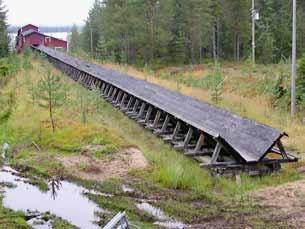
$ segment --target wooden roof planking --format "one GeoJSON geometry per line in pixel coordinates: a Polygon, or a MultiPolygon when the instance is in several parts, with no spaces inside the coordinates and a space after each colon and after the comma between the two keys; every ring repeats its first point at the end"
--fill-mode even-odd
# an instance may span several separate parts
{"type": "Polygon", "coordinates": [[[99,66],[70,56],[66,54],[40,45],[37,49],[51,57],[58,60],[111,84],[144,101],[168,113],[190,125],[216,138],[221,139],[221,141],[235,151],[245,163],[257,162],[263,159],[271,149],[285,134],[284,132],[273,128],[239,116],[223,109],[215,107],[209,104],[164,88],[154,84],[142,80],[136,79],[126,74],[99,66]]]}

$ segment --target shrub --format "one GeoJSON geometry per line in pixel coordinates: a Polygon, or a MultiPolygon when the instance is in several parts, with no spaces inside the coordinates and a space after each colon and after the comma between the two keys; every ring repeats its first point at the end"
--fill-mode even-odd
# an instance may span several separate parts
{"type": "Polygon", "coordinates": [[[223,91],[223,86],[224,80],[222,75],[220,66],[217,64],[215,67],[214,74],[211,83],[210,92],[212,99],[212,101],[218,104],[222,98],[221,98],[223,91]]]}

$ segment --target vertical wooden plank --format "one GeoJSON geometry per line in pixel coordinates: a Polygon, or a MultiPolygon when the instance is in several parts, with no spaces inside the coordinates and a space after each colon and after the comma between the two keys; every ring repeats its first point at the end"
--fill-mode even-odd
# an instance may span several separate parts
{"type": "Polygon", "coordinates": [[[124,103],[128,95],[126,94],[128,93],[124,93],[123,97],[120,103],[120,105],[121,109],[124,105],[124,103]]]}
{"type": "Polygon", "coordinates": [[[283,159],[289,159],[288,155],[287,154],[281,141],[282,140],[278,140],[277,143],[277,145],[282,155],[283,159]]]}
{"type": "Polygon", "coordinates": [[[159,110],[158,110],[155,117],[153,124],[153,128],[156,128],[160,120],[162,112],[159,110]]]}
{"type": "Polygon", "coordinates": [[[126,107],[128,109],[129,109],[134,99],[133,95],[132,97],[131,95],[130,98],[126,107]]]}
{"type": "Polygon", "coordinates": [[[139,98],[138,100],[137,98],[132,111],[134,113],[136,113],[138,106],[140,102],[139,98]]]}
{"type": "Polygon", "coordinates": [[[107,84],[104,91],[104,95],[105,97],[108,93],[110,89],[110,84],[107,84]]]}
{"type": "Polygon", "coordinates": [[[143,100],[138,116],[138,118],[141,118],[142,114],[143,115],[145,107],[146,107],[146,104],[143,100]]]}
{"type": "Polygon", "coordinates": [[[171,115],[167,114],[165,120],[161,129],[161,133],[164,133],[166,130],[170,120],[170,116],[171,115]]]}
{"type": "Polygon", "coordinates": [[[218,142],[214,150],[211,161],[211,164],[213,164],[217,163],[217,160],[219,156],[220,152],[222,148],[222,145],[218,142]]]}
{"type": "Polygon", "coordinates": [[[173,140],[175,140],[180,130],[181,126],[181,122],[179,121],[178,121],[174,130],[172,137],[173,140]]]}
{"type": "Polygon", "coordinates": [[[203,133],[201,133],[199,138],[196,144],[196,146],[194,150],[194,153],[198,153],[200,150],[205,141],[205,137],[203,133]]]}
{"type": "Polygon", "coordinates": [[[101,93],[104,94],[105,86],[106,88],[106,83],[103,82],[102,85],[101,89],[101,93]]]}
{"type": "Polygon", "coordinates": [[[114,88],[115,87],[111,86],[107,94],[107,98],[110,97],[111,94],[114,88]]]}
{"type": "Polygon", "coordinates": [[[145,118],[145,122],[148,122],[150,118],[151,114],[153,110],[153,107],[150,105],[149,107],[145,118]]]}
{"type": "Polygon", "coordinates": [[[118,89],[116,88],[115,88],[111,96],[111,100],[114,100],[116,94],[118,89]]]}
{"type": "Polygon", "coordinates": [[[190,127],[184,141],[183,145],[184,149],[185,147],[186,149],[189,144],[192,137],[193,132],[193,128],[191,127],[190,127]]]}
{"type": "Polygon", "coordinates": [[[117,97],[115,101],[115,104],[118,104],[120,100],[123,93],[121,90],[120,90],[117,97]]]}

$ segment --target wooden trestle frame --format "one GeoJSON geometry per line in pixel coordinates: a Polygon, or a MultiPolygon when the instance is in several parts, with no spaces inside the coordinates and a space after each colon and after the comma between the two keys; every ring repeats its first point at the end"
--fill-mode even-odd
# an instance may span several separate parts
{"type": "Polygon", "coordinates": [[[276,139],[273,144],[258,161],[247,162],[219,135],[211,135],[210,132],[203,129],[199,129],[173,115],[146,101],[141,98],[129,93],[124,89],[103,80],[94,76],[58,59],[46,52],[41,48],[34,48],[38,51],[44,53],[53,65],[74,80],[80,83],[85,87],[89,89],[95,88],[99,89],[102,97],[129,117],[148,129],[168,143],[172,144],[175,149],[184,152],[185,155],[194,159],[199,162],[201,167],[208,168],[212,170],[214,174],[219,174],[232,175],[242,172],[246,172],[252,175],[259,175],[279,170],[281,167],[281,163],[294,162],[299,159],[285,151],[281,139],[285,134],[283,134],[276,139]]]}

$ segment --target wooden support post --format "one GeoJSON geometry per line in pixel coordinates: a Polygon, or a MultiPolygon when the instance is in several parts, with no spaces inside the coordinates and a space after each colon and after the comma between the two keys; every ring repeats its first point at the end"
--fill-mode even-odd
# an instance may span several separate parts
{"type": "Polygon", "coordinates": [[[117,97],[115,101],[115,104],[118,104],[120,100],[123,93],[121,90],[120,90],[117,97]]]}
{"type": "Polygon", "coordinates": [[[132,97],[131,95],[130,98],[126,107],[126,109],[129,109],[134,99],[133,95],[132,97]]]}
{"type": "Polygon", "coordinates": [[[156,128],[160,120],[162,112],[159,110],[158,110],[155,117],[153,124],[153,128],[156,128]]]}
{"type": "Polygon", "coordinates": [[[103,82],[102,85],[101,90],[101,94],[104,94],[104,91],[106,87],[106,83],[103,82]]]}
{"type": "Polygon", "coordinates": [[[116,94],[118,89],[116,88],[115,88],[111,96],[111,100],[114,100],[116,94]]]}
{"type": "Polygon", "coordinates": [[[142,114],[143,115],[145,107],[146,107],[146,103],[144,102],[143,101],[138,115],[138,118],[141,118],[142,114]]]}
{"type": "Polygon", "coordinates": [[[105,97],[107,95],[110,89],[110,86],[112,85],[108,84],[107,84],[105,88],[104,95],[105,97]]]}
{"type": "Polygon", "coordinates": [[[281,141],[282,140],[278,140],[277,143],[277,145],[282,155],[283,159],[289,159],[288,155],[287,154],[281,141]]]}
{"type": "Polygon", "coordinates": [[[111,93],[112,94],[114,87],[112,86],[111,85],[110,89],[107,94],[107,98],[110,97],[111,93]]]}
{"type": "Polygon", "coordinates": [[[86,73],[83,81],[83,85],[86,85],[86,83],[88,79],[88,77],[89,77],[86,73]]]}
{"type": "Polygon", "coordinates": [[[171,115],[167,114],[165,120],[161,129],[161,133],[164,133],[166,130],[170,120],[170,116],[171,115]]]}
{"type": "Polygon", "coordinates": [[[205,141],[205,137],[203,133],[201,133],[196,145],[196,146],[194,150],[194,152],[195,154],[199,152],[205,141]]]}
{"type": "Polygon", "coordinates": [[[139,98],[138,100],[137,98],[133,108],[132,113],[134,113],[135,114],[137,110],[138,106],[140,102],[139,98]]]}
{"type": "Polygon", "coordinates": [[[84,82],[86,86],[87,86],[90,79],[90,76],[88,75],[86,75],[86,79],[85,82],[84,82]]]}
{"type": "Polygon", "coordinates": [[[193,129],[194,128],[190,127],[184,141],[183,146],[184,149],[187,148],[187,147],[189,144],[192,137],[193,131],[193,129]]]}
{"type": "Polygon", "coordinates": [[[96,86],[97,80],[98,79],[94,78],[93,79],[92,83],[95,88],[97,85],[96,86]]]}
{"type": "Polygon", "coordinates": [[[220,152],[222,148],[222,146],[218,141],[217,144],[214,150],[211,161],[211,164],[216,164],[217,162],[217,160],[219,156],[220,152]]]}
{"type": "Polygon", "coordinates": [[[79,81],[82,85],[84,80],[85,75],[86,74],[82,73],[79,81]]]}
{"type": "Polygon", "coordinates": [[[151,114],[153,110],[153,107],[151,106],[150,105],[146,114],[145,121],[147,123],[149,121],[151,114]]]}
{"type": "Polygon", "coordinates": [[[88,88],[91,88],[92,78],[89,74],[89,76],[86,84],[88,88]]]}
{"type": "Polygon", "coordinates": [[[103,81],[99,80],[98,87],[99,88],[101,89],[103,84],[103,81]]]}
{"type": "Polygon", "coordinates": [[[172,140],[175,140],[180,130],[181,126],[181,123],[182,122],[178,121],[175,128],[172,136],[172,140]]]}
{"type": "Polygon", "coordinates": [[[123,108],[124,104],[125,101],[128,95],[126,94],[128,93],[124,93],[123,97],[120,103],[120,108],[123,108]]]}
{"type": "Polygon", "coordinates": [[[90,89],[92,89],[92,85],[95,78],[91,76],[90,76],[89,80],[89,84],[88,85],[90,89]]]}

